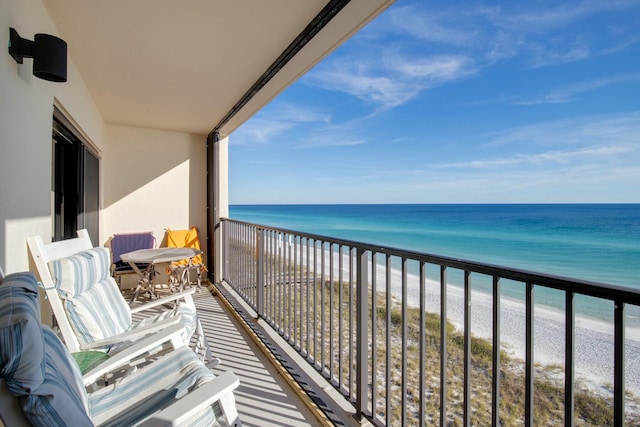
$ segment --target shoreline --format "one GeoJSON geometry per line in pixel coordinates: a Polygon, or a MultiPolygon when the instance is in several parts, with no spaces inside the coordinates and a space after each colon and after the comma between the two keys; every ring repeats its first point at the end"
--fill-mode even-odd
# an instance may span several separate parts
{"type": "MultiPolygon", "coordinates": [[[[613,325],[596,318],[576,314],[575,323],[575,381],[582,381],[602,391],[612,392],[614,343],[613,325]]],[[[565,338],[564,313],[560,310],[536,303],[534,319],[534,360],[535,364],[564,366],[564,342],[565,338]]],[[[500,334],[501,348],[511,356],[524,362],[525,358],[526,311],[524,302],[502,296],[500,300],[500,334]]],[[[471,334],[477,338],[492,339],[493,304],[491,295],[477,290],[471,290],[471,334]]],[[[625,331],[625,389],[640,397],[640,329],[627,327],[625,331]]],[[[447,288],[447,318],[458,330],[463,331],[464,315],[464,292],[462,288],[448,283],[447,288]]],[[[426,310],[436,314],[440,314],[440,284],[432,280],[427,280],[425,292],[426,310]]],[[[418,277],[407,274],[407,304],[416,308],[420,306],[418,277]]],[[[391,293],[394,298],[401,298],[401,273],[392,268],[391,277],[391,293]]],[[[378,277],[384,277],[384,266],[377,266],[378,277]]]]}
{"type": "MultiPolygon", "coordinates": [[[[612,395],[614,346],[613,325],[605,320],[576,313],[575,322],[575,379],[588,385],[595,391],[612,395]]],[[[564,344],[565,340],[564,315],[563,310],[537,303],[534,308],[534,364],[564,366],[564,344]]],[[[501,308],[500,342],[502,350],[506,351],[512,358],[525,361],[526,310],[524,302],[503,295],[500,300],[501,308]]],[[[474,337],[492,340],[493,309],[492,295],[472,288],[471,297],[471,332],[474,337]]],[[[640,328],[626,326],[625,331],[625,389],[640,398],[640,328]]],[[[463,331],[464,315],[464,289],[452,284],[447,284],[447,318],[459,331],[463,331]]],[[[427,312],[440,314],[440,283],[426,278],[425,287],[425,308],[427,312]]],[[[419,288],[419,277],[413,274],[407,273],[407,305],[416,308],[420,307],[419,288]]],[[[398,269],[391,267],[391,293],[394,298],[401,299],[401,273],[398,269]]],[[[386,266],[378,264],[375,271],[378,278],[376,291],[386,293],[386,266]]],[[[348,254],[343,254],[343,280],[348,280],[348,254]]],[[[334,262],[337,267],[339,254],[334,252],[334,262]]],[[[315,268],[320,269],[320,260],[316,259],[315,268]]],[[[373,265],[369,262],[369,272],[373,265]]],[[[329,256],[327,249],[324,255],[329,256]]]]}

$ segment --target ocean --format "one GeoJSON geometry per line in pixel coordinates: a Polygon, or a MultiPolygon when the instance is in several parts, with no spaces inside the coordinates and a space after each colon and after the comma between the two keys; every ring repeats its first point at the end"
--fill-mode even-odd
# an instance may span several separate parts
{"type": "MultiPolygon", "coordinates": [[[[230,205],[230,218],[242,221],[350,240],[515,268],[640,289],[640,204],[427,204],[381,205],[230,205]]],[[[576,309],[609,320],[612,310],[587,298],[585,304],[577,305],[576,309]]],[[[563,307],[563,296],[558,291],[536,293],[536,301],[558,308],[563,307]]],[[[628,312],[636,324],[640,310],[633,309],[628,312]]]]}

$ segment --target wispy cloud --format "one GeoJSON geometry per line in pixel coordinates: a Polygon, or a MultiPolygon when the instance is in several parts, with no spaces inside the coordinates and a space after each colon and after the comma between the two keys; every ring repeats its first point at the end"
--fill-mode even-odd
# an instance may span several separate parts
{"type": "Polygon", "coordinates": [[[418,40],[429,42],[462,47],[477,43],[477,37],[482,36],[483,29],[468,20],[469,14],[463,11],[465,7],[455,10],[443,8],[438,10],[430,10],[426,13],[421,13],[415,5],[393,8],[380,24],[385,30],[406,34],[418,40]],[[467,25],[461,25],[463,19],[467,25]],[[466,18],[459,16],[466,14],[466,18]]]}
{"type": "Polygon", "coordinates": [[[606,146],[592,147],[575,150],[550,151],[531,154],[519,154],[509,157],[505,157],[486,160],[477,160],[440,164],[435,166],[435,168],[466,168],[489,169],[514,166],[550,164],[550,163],[563,164],[568,164],[574,162],[588,162],[595,159],[602,161],[607,158],[640,153],[640,144],[623,144],[616,146],[606,146]]]}
{"type": "Polygon", "coordinates": [[[636,0],[610,1],[589,0],[568,3],[546,4],[535,4],[528,2],[510,2],[491,7],[472,2],[457,3],[453,6],[439,4],[437,10],[422,2],[394,9],[377,27],[377,31],[394,32],[407,35],[417,40],[424,41],[455,54],[463,52],[479,66],[520,56],[531,68],[555,65],[588,59],[591,55],[612,53],[638,42],[635,26],[598,29],[601,37],[603,32],[607,34],[605,45],[594,45],[593,29],[587,21],[598,14],[619,13],[640,8],[640,3],[636,0]]]}
{"type": "Polygon", "coordinates": [[[333,137],[328,137],[324,138],[320,137],[316,137],[310,138],[305,141],[303,141],[296,146],[296,148],[304,148],[327,147],[342,147],[360,145],[366,143],[366,139],[351,139],[347,137],[343,134],[337,134],[333,137]]]}
{"type": "Polygon", "coordinates": [[[640,112],[633,112],[625,114],[598,116],[587,116],[571,119],[560,120],[523,126],[489,134],[484,136],[488,141],[485,146],[521,145],[534,146],[563,146],[580,144],[584,145],[603,144],[616,144],[629,143],[640,144],[640,112]]]}
{"type": "Polygon", "coordinates": [[[422,80],[424,84],[433,85],[457,79],[473,72],[473,65],[471,60],[467,57],[460,55],[435,55],[427,57],[420,57],[414,58],[395,53],[389,53],[385,58],[385,62],[387,69],[397,72],[400,75],[412,79],[422,80]]]}
{"type": "Polygon", "coordinates": [[[640,80],[640,76],[626,75],[620,75],[574,83],[550,92],[538,98],[515,101],[514,104],[519,105],[553,104],[560,103],[566,103],[574,101],[576,96],[585,93],[600,89],[627,81],[640,80]]]}
{"type": "MultiPolygon", "coordinates": [[[[424,91],[476,75],[496,62],[519,58],[530,68],[545,67],[583,60],[631,45],[630,30],[623,26],[611,31],[610,43],[603,46],[592,46],[591,26],[579,24],[598,13],[617,12],[640,6],[637,0],[604,2],[587,0],[579,3],[551,5],[532,5],[528,3],[512,3],[489,7],[470,2],[455,6],[439,5],[437,9],[420,2],[394,8],[355,38],[351,48],[326,60],[303,79],[306,84],[332,91],[343,92],[373,106],[376,111],[385,111],[407,103],[424,91]],[[395,41],[377,45],[376,38],[388,40],[389,36],[395,41]]],[[[559,103],[570,101],[567,94],[559,93],[548,96],[536,102],[559,103]]]]}
{"type": "Polygon", "coordinates": [[[640,111],[623,112],[635,107],[632,96],[640,81],[635,52],[640,44],[637,28],[640,0],[578,0],[571,2],[491,2],[490,7],[472,0],[453,3],[410,0],[398,2],[308,73],[284,99],[296,100],[287,105],[276,100],[234,134],[231,142],[248,144],[237,149],[248,159],[272,161],[283,167],[244,165],[236,180],[247,183],[257,200],[269,202],[443,202],[639,202],[640,162],[640,111]],[[268,182],[269,174],[278,177],[277,192],[271,195],[255,182],[268,182]],[[392,138],[404,139],[403,145],[391,146],[392,138]],[[583,116],[586,111],[602,111],[602,115],[583,116]],[[437,87],[431,97],[424,93],[437,87]],[[388,111],[404,105],[403,111],[388,111]],[[274,140],[275,144],[254,144],[274,140]]]}
{"type": "Polygon", "coordinates": [[[328,124],[331,120],[330,115],[321,113],[311,107],[300,105],[293,105],[289,103],[281,102],[273,105],[241,127],[234,135],[231,141],[234,145],[263,143],[276,138],[303,124],[318,123],[328,124]]]}
{"type": "Polygon", "coordinates": [[[309,84],[329,90],[343,92],[355,97],[375,106],[377,110],[384,111],[406,103],[424,90],[472,75],[476,71],[472,60],[462,55],[440,55],[424,56],[408,55],[390,47],[374,60],[371,56],[354,58],[353,57],[330,61],[312,72],[305,80],[309,84]]]}
{"type": "Polygon", "coordinates": [[[553,45],[546,43],[532,43],[530,49],[533,55],[529,61],[529,66],[533,68],[545,67],[564,64],[588,59],[592,54],[590,47],[585,43],[578,41],[563,41],[553,45]]]}
{"type": "Polygon", "coordinates": [[[362,131],[362,125],[368,118],[357,118],[352,120],[348,120],[338,124],[327,124],[315,128],[313,132],[308,132],[303,135],[296,137],[292,147],[298,149],[307,149],[325,147],[347,147],[365,144],[368,142],[362,131]]]}
{"type": "Polygon", "coordinates": [[[614,116],[594,116],[577,119],[558,121],[509,129],[489,137],[492,141],[475,149],[475,157],[453,162],[445,162],[429,165],[429,170],[506,170],[533,171],[537,173],[544,170],[574,168],[597,170],[604,174],[623,166],[636,165],[640,162],[640,112],[614,116]]]}
{"type": "Polygon", "coordinates": [[[636,0],[614,0],[605,2],[597,0],[585,0],[566,3],[532,5],[528,3],[515,4],[513,9],[499,8],[484,9],[491,22],[498,27],[521,31],[545,33],[551,30],[563,29],[577,21],[585,19],[598,14],[623,11],[640,7],[640,3],[636,0]]]}

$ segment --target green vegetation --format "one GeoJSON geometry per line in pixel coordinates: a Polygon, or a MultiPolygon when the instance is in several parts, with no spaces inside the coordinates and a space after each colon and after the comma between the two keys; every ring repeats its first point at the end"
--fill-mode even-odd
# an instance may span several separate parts
{"type": "MultiPolygon", "coordinates": [[[[355,287],[346,278],[341,281],[322,279],[298,265],[294,267],[281,264],[283,259],[276,257],[267,262],[267,269],[275,273],[267,282],[265,290],[266,314],[273,325],[318,369],[322,371],[346,395],[354,396],[357,391],[355,381],[356,304],[355,287]]],[[[392,298],[388,302],[386,293],[377,293],[375,310],[369,297],[369,317],[375,312],[376,323],[375,350],[372,324],[369,328],[369,389],[376,388],[376,402],[368,402],[375,405],[375,416],[389,420],[389,425],[399,425],[405,406],[408,425],[418,425],[420,406],[420,309],[405,307],[406,319],[398,301],[392,298]],[[406,391],[404,403],[402,397],[403,349],[406,353],[406,391]],[[390,352],[390,384],[386,383],[387,352],[390,352]],[[387,303],[391,308],[387,327],[387,303]],[[386,413],[388,400],[390,404],[390,414],[386,413]],[[402,335],[402,328],[406,326],[406,336],[402,335]],[[392,344],[387,349],[387,339],[392,344]]],[[[492,355],[492,342],[472,336],[471,341],[471,423],[475,426],[491,425],[492,355]]],[[[564,370],[561,365],[536,366],[534,397],[535,426],[563,425],[564,409],[564,370]]],[[[432,313],[422,313],[425,326],[425,403],[426,425],[438,425],[440,418],[440,325],[440,316],[432,313]]],[[[525,378],[523,361],[511,358],[507,353],[501,351],[500,394],[500,415],[503,426],[522,425],[524,421],[525,378]]],[[[464,337],[451,323],[447,323],[447,417],[449,426],[461,426],[463,413],[464,337]]],[[[575,426],[594,426],[611,425],[613,418],[613,399],[597,392],[578,382],[575,386],[575,426]]],[[[626,425],[640,425],[640,411],[627,411],[626,425]]],[[[637,409],[640,405],[637,397],[627,394],[627,401],[637,409]]]]}
{"type": "MultiPolygon", "coordinates": [[[[472,336],[471,343],[472,425],[491,425],[491,415],[492,343],[472,336]]],[[[539,367],[535,379],[534,403],[535,425],[539,426],[558,425],[562,423],[564,414],[564,385],[557,366],[539,367]]],[[[511,359],[506,353],[501,352],[501,381],[500,414],[504,425],[522,425],[524,417],[524,362],[511,359]]],[[[462,425],[464,336],[448,323],[447,328],[447,388],[448,418],[451,426],[462,425]]],[[[439,423],[440,359],[440,317],[426,312],[426,353],[427,379],[433,381],[427,385],[427,413],[433,414],[431,424],[439,423]]],[[[584,386],[578,386],[575,395],[575,426],[598,426],[613,425],[613,400],[599,395],[584,386]]],[[[419,309],[407,308],[408,332],[408,341],[419,343],[419,309]]],[[[418,345],[408,345],[408,377],[418,377],[418,345]]],[[[390,313],[392,335],[399,336],[402,325],[401,309],[394,307],[390,313]]],[[[401,396],[396,393],[391,396],[393,412],[391,420],[393,425],[400,421],[401,396]]],[[[408,381],[407,395],[415,398],[406,400],[419,405],[417,381],[408,381]]],[[[379,306],[376,311],[380,329],[384,328],[386,309],[379,306]]],[[[640,416],[636,414],[627,414],[627,425],[640,425],[640,416]]],[[[407,411],[410,426],[418,422],[417,410],[407,411]]],[[[401,360],[400,347],[392,346],[392,360],[401,360]]],[[[401,379],[396,375],[391,380],[399,383],[401,379]]],[[[383,378],[379,386],[384,387],[383,378]]],[[[381,353],[387,349],[380,348],[381,353]]]]}

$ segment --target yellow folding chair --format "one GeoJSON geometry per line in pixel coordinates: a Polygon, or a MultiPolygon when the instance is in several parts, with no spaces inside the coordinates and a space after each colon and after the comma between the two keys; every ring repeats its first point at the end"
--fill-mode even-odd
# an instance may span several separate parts
{"type": "Polygon", "coordinates": [[[187,230],[175,230],[167,229],[167,247],[182,248],[192,248],[196,253],[193,257],[170,263],[168,267],[168,272],[170,276],[173,287],[179,287],[180,292],[186,287],[196,282],[198,292],[201,291],[202,274],[208,271],[204,263],[198,235],[198,231],[195,226],[187,230]],[[191,273],[193,270],[196,275],[195,280],[191,281],[191,273]]]}

